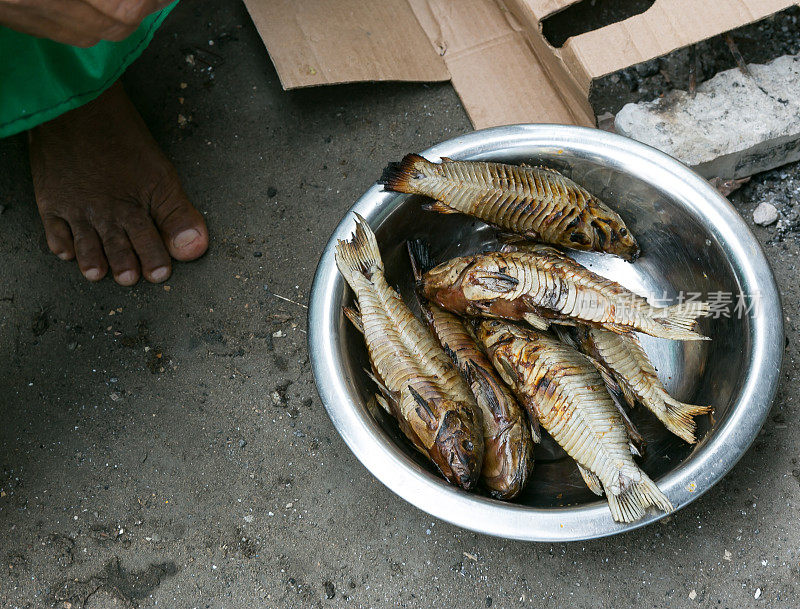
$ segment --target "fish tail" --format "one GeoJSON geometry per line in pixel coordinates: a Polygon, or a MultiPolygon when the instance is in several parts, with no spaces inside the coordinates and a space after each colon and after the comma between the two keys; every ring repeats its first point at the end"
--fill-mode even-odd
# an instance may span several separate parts
{"type": "Polygon", "coordinates": [[[335,249],[335,257],[338,268],[348,282],[354,289],[358,282],[358,277],[362,276],[370,279],[375,271],[382,271],[383,267],[380,253],[375,235],[364,219],[356,213],[356,228],[352,238],[348,241],[340,239],[335,249]]]}
{"type": "Polygon", "coordinates": [[[641,479],[620,495],[607,494],[608,503],[613,517],[616,522],[630,523],[640,519],[645,515],[647,506],[654,506],[667,513],[673,512],[674,508],[669,500],[649,477],[642,472],[641,479]]]}
{"type": "Polygon", "coordinates": [[[436,164],[417,154],[412,153],[405,155],[401,162],[391,163],[385,168],[379,182],[385,185],[385,190],[414,194],[425,194],[420,192],[414,182],[425,175],[430,172],[430,167],[436,164]]]}
{"type": "Polygon", "coordinates": [[[422,239],[416,239],[407,241],[407,245],[413,273],[416,282],[420,282],[423,274],[435,266],[430,255],[430,250],[428,242],[422,239]]]}
{"type": "Polygon", "coordinates": [[[696,424],[693,417],[708,413],[712,410],[712,406],[699,406],[680,402],[665,394],[664,399],[665,408],[663,417],[663,421],[670,431],[690,444],[694,444],[696,441],[695,434],[696,424]]]}
{"type": "Polygon", "coordinates": [[[343,306],[342,310],[344,314],[347,318],[360,333],[364,335],[364,329],[362,320],[360,315],[356,309],[349,307],[343,306]]]}
{"type": "Polygon", "coordinates": [[[709,338],[696,331],[696,318],[708,315],[710,310],[709,304],[705,302],[688,302],[667,307],[659,311],[659,314],[651,318],[659,327],[657,336],[677,340],[710,340],[709,338]]]}

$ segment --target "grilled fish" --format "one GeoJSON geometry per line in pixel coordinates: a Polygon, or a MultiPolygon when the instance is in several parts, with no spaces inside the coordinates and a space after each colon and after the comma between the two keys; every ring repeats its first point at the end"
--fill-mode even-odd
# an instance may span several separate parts
{"type": "Polygon", "coordinates": [[[708,413],[713,409],[709,406],[700,406],[683,403],[671,397],[667,392],[657,375],[656,371],[638,340],[633,334],[620,335],[603,329],[584,327],[577,328],[577,335],[582,350],[608,368],[618,383],[627,402],[632,407],[637,400],[654,414],[671,432],[693,445],[696,441],[695,434],[696,425],[693,417],[708,413]]]}
{"type": "Polygon", "coordinates": [[[454,161],[445,157],[438,165],[417,154],[407,154],[401,162],[392,164],[385,170],[382,180],[388,190],[427,196],[436,200],[425,208],[443,213],[464,213],[506,230],[542,242],[583,250],[603,251],[632,261],[639,255],[639,246],[619,215],[582,187],[553,169],[485,162],[454,161]]]}
{"type": "MultiPolygon", "coordinates": [[[[535,434],[535,441],[539,442],[538,423],[531,417],[531,429],[521,408],[514,396],[498,377],[492,365],[481,351],[461,319],[419,296],[418,301],[424,319],[433,333],[469,383],[477,404],[482,412],[484,444],[484,458],[481,476],[486,487],[493,496],[502,499],[511,499],[523,489],[533,468],[534,459],[533,455],[532,430],[535,434]]],[[[420,279],[420,269],[428,266],[427,248],[421,242],[409,242],[408,247],[415,278],[420,279]]]]}
{"type": "Polygon", "coordinates": [[[422,292],[426,298],[455,313],[526,321],[536,328],[545,330],[553,320],[563,325],[579,322],[621,333],[637,330],[657,337],[679,340],[707,340],[704,336],[693,330],[696,318],[708,314],[709,306],[703,302],[691,302],[665,307],[654,307],[643,298],[615,282],[595,274],[554,248],[538,245],[522,251],[495,252],[455,258],[428,271],[422,278],[422,292]]]}
{"type": "Polygon", "coordinates": [[[383,265],[375,236],[362,217],[357,216],[356,229],[351,241],[340,240],[336,246],[335,257],[339,270],[355,293],[360,310],[346,309],[345,313],[364,336],[373,370],[373,377],[381,391],[379,403],[396,418],[402,431],[417,448],[431,459],[447,480],[466,489],[474,488],[479,478],[483,459],[483,432],[480,412],[468,387],[453,363],[433,337],[408,308],[394,289],[385,280],[383,265]]]}
{"type": "Polygon", "coordinates": [[[648,506],[654,506],[666,512],[674,510],[671,503],[655,484],[634,462],[629,441],[621,416],[615,407],[599,373],[587,358],[570,347],[547,335],[499,320],[484,320],[478,324],[477,333],[497,370],[521,400],[536,412],[540,423],[560,446],[577,462],[581,474],[590,489],[597,494],[605,492],[614,521],[632,522],[643,517],[648,506]]]}

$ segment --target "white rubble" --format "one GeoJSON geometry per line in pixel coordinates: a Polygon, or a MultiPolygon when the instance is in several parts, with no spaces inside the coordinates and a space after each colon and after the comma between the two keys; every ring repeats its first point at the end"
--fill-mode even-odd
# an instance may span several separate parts
{"type": "Polygon", "coordinates": [[[776,207],[770,203],[762,202],[756,208],[753,212],[753,222],[758,225],[766,226],[771,224],[778,220],[778,211],[776,207]]]}
{"type": "Polygon", "coordinates": [[[739,178],[780,166],[800,159],[800,55],[786,55],[778,58],[767,64],[752,64],[748,66],[751,76],[747,76],[737,69],[722,72],[697,87],[695,98],[683,91],[674,91],[659,100],[625,105],[615,117],[615,127],[617,132],[655,147],[684,162],[705,177],[739,178]]]}

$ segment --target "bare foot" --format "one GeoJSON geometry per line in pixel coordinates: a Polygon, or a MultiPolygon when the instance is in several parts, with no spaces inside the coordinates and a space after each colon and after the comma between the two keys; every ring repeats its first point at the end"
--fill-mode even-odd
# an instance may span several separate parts
{"type": "Polygon", "coordinates": [[[63,260],[76,258],[81,272],[90,281],[99,281],[110,268],[116,282],[126,286],[135,284],[142,275],[150,282],[163,282],[171,274],[171,257],[183,261],[196,259],[207,250],[208,232],[202,216],[187,199],[174,168],[161,151],[120,84],[116,83],[96,100],[29,131],[31,167],[37,203],[50,250],[63,260]]]}

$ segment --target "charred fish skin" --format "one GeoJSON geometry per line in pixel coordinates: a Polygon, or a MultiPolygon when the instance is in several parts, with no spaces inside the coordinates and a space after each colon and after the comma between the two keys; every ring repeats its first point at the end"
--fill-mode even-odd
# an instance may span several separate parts
{"type": "Polygon", "coordinates": [[[443,157],[441,163],[434,163],[417,154],[407,154],[401,162],[389,165],[381,178],[387,190],[429,196],[437,201],[427,208],[444,213],[464,213],[506,230],[540,241],[575,249],[601,251],[632,260],[639,256],[639,246],[619,215],[581,186],[552,169],[490,162],[455,161],[443,157]]]}
{"type": "Polygon", "coordinates": [[[335,249],[335,257],[338,268],[355,293],[359,310],[348,314],[364,337],[375,377],[386,405],[398,421],[402,431],[416,447],[430,458],[448,481],[469,490],[478,482],[483,460],[483,432],[480,412],[469,389],[452,362],[433,337],[407,307],[400,296],[387,282],[375,235],[363,219],[357,215],[356,229],[351,241],[340,240],[335,249]]]}
{"type": "Polygon", "coordinates": [[[580,327],[577,331],[582,350],[596,359],[611,370],[618,383],[626,390],[622,393],[632,396],[655,415],[670,431],[690,444],[696,443],[696,424],[693,417],[706,414],[713,409],[709,406],[701,406],[683,403],[671,397],[661,382],[653,365],[635,335],[631,334],[621,335],[598,328],[580,327]]]}
{"type": "MultiPolygon", "coordinates": [[[[423,319],[468,383],[482,414],[484,443],[484,460],[481,475],[484,485],[492,496],[506,500],[514,498],[525,486],[534,466],[533,445],[530,427],[521,407],[514,396],[498,377],[493,367],[481,350],[460,318],[429,302],[417,293],[423,319]]],[[[415,279],[419,279],[422,268],[430,266],[427,248],[422,242],[408,242],[409,254],[415,279]]]]}
{"type": "Polygon", "coordinates": [[[477,334],[502,378],[510,384],[521,401],[527,401],[537,413],[541,424],[553,438],[580,465],[582,474],[592,490],[604,488],[614,520],[621,522],[631,522],[643,518],[647,507],[654,506],[666,512],[672,511],[673,506],[656,485],[633,461],[624,424],[612,401],[598,372],[582,354],[552,338],[539,332],[518,327],[503,321],[486,320],[479,323],[477,334]]]}
{"type": "Polygon", "coordinates": [[[690,302],[664,307],[651,306],[647,300],[615,282],[590,271],[559,251],[547,246],[534,246],[523,251],[493,252],[455,258],[432,269],[423,276],[421,284],[424,296],[454,313],[502,318],[516,321],[525,320],[544,330],[549,320],[567,324],[579,322],[621,333],[639,331],[658,337],[676,340],[708,340],[695,330],[696,318],[709,314],[709,304],[704,302],[690,302]]]}

